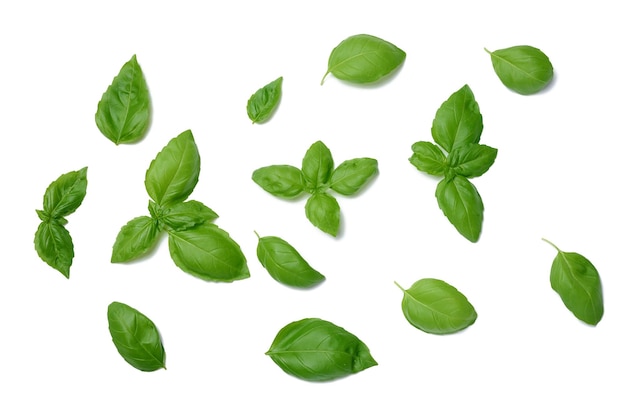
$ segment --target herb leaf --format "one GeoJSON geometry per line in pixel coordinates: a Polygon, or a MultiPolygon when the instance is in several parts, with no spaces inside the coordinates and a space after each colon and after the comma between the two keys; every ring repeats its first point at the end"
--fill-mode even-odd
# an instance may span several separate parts
{"type": "Polygon", "coordinates": [[[108,307],[107,316],[109,325],[109,329],[113,342],[122,358],[135,368],[147,372],[155,371],[165,367],[165,352],[159,332],[154,323],[145,315],[128,305],[118,302],[113,302],[108,307]]]}
{"type": "Polygon", "coordinates": [[[133,219],[123,226],[117,236],[113,247],[111,259],[111,263],[121,263],[131,261],[140,257],[149,251],[156,243],[160,230],[158,223],[156,220],[148,216],[141,216],[133,219]]]}
{"type": "Polygon", "coordinates": [[[263,188],[266,191],[275,196],[289,199],[297,197],[304,191],[305,181],[301,170],[295,167],[288,165],[275,165],[260,168],[254,171],[252,177],[253,181],[263,188]]]}
{"type": "Polygon", "coordinates": [[[434,141],[449,153],[456,147],[471,143],[478,143],[483,129],[482,116],[472,91],[468,85],[464,85],[463,87],[451,95],[440,107],[437,111],[432,126],[431,131],[434,141]]]}
{"type": "Polygon", "coordinates": [[[339,230],[340,218],[340,208],[338,202],[333,196],[326,193],[315,193],[309,197],[305,205],[305,213],[310,222],[321,230],[333,236],[337,236],[339,230]]]}
{"type": "Polygon", "coordinates": [[[491,52],[485,49],[490,55],[493,67],[497,75],[503,84],[510,89],[522,95],[528,95],[536,93],[542,90],[549,84],[553,77],[553,67],[548,57],[540,50],[534,47],[525,45],[520,45],[491,52]]]}
{"type": "Polygon", "coordinates": [[[543,239],[557,250],[557,254],[552,264],[550,275],[551,288],[558,293],[566,307],[581,321],[594,326],[599,323],[604,313],[602,289],[599,273],[592,263],[586,257],[574,252],[563,252],[550,241],[543,239]]]}
{"type": "Polygon", "coordinates": [[[249,99],[247,105],[247,112],[248,116],[253,123],[263,123],[269,119],[278,105],[281,98],[283,77],[282,76],[277,79],[257,90],[249,99]]]}
{"type": "Polygon", "coordinates": [[[334,162],[330,151],[326,145],[320,141],[316,141],[307,151],[302,162],[302,171],[307,185],[312,192],[322,188],[326,185],[330,179],[334,166],[334,162]]]}
{"type": "Polygon", "coordinates": [[[440,147],[432,143],[424,141],[420,141],[413,144],[412,147],[413,154],[409,159],[410,163],[414,165],[419,170],[428,174],[438,176],[443,176],[447,170],[446,157],[440,147]]]}
{"type": "Polygon", "coordinates": [[[472,143],[454,148],[448,157],[448,165],[454,170],[456,174],[461,175],[467,178],[472,178],[481,176],[490,168],[495,161],[497,154],[497,149],[485,145],[472,143]]]}
{"type": "Polygon", "coordinates": [[[406,57],[406,53],[388,41],[366,34],[359,34],[347,38],[334,48],[330,55],[328,62],[328,68],[321,82],[322,85],[327,75],[331,73],[338,79],[355,83],[369,83],[377,81],[392,72],[402,64],[406,57]]]}
{"type": "Polygon", "coordinates": [[[49,217],[56,218],[60,218],[73,213],[81,204],[86,196],[87,178],[87,166],[77,171],[71,171],[60,176],[54,181],[49,186],[46,190],[43,201],[43,210],[49,217]]]}
{"type": "Polygon", "coordinates": [[[295,377],[309,381],[328,381],[354,374],[378,364],[372,356],[367,346],[358,338],[344,329],[330,322],[317,318],[307,318],[289,324],[282,328],[278,333],[266,354],[285,372],[295,377]]]}
{"type": "Polygon", "coordinates": [[[70,270],[74,255],[74,249],[72,239],[66,228],[53,218],[49,220],[41,222],[36,231],[34,240],[35,248],[40,258],[50,266],[60,272],[67,278],[69,278],[70,270]]]}
{"type": "Polygon", "coordinates": [[[469,180],[462,176],[456,176],[450,180],[444,179],[440,181],[436,189],[436,196],[439,206],[445,215],[458,231],[462,235],[472,242],[477,242],[481,232],[484,207],[480,196],[477,190],[469,180]]]}
{"type": "Polygon", "coordinates": [[[396,284],[404,293],[402,304],[402,309],[405,317],[410,324],[424,332],[441,335],[454,333],[464,329],[473,324],[477,318],[477,313],[466,297],[455,288],[442,280],[430,278],[426,278],[417,281],[407,290],[396,284]]]}
{"type": "Polygon", "coordinates": [[[135,142],[144,136],[149,126],[151,102],[146,82],[141,68],[138,63],[135,54],[131,59],[125,63],[118,74],[102,96],[97,109],[95,120],[98,127],[102,134],[116,144],[135,142]]]}
{"type": "Polygon", "coordinates": [[[370,158],[354,158],[356,159],[347,160],[343,162],[332,172],[329,187],[338,193],[344,195],[352,195],[358,192],[378,171],[378,165],[377,160],[370,158]]]}
{"type": "Polygon", "coordinates": [[[213,221],[218,218],[218,215],[211,209],[199,201],[191,200],[180,203],[178,203],[164,210],[159,219],[170,228],[174,230],[185,230],[207,222],[213,221]]]}

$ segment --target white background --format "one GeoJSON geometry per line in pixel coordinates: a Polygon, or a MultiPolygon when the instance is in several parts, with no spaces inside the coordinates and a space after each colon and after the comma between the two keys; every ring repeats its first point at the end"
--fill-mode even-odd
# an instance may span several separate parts
{"type": "Polygon", "coordinates": [[[416,415],[431,416],[624,415],[625,359],[624,204],[624,28],[620,2],[360,1],[297,2],[261,1],[201,2],[81,2],[5,1],[0,7],[0,97],[2,261],[0,268],[0,414],[8,416],[164,415],[416,415]],[[148,211],[143,179],[149,163],[168,141],[188,128],[193,131],[202,159],[200,180],[191,198],[204,202],[221,216],[216,222],[240,244],[248,260],[252,278],[230,284],[208,283],[184,273],[170,259],[165,239],[151,257],[129,264],[110,264],[111,247],[122,224],[148,211]],[[485,124],[481,142],[500,150],[494,166],[474,182],[486,204],[482,237],[474,244],[462,238],[440,211],[434,196],[436,182],[408,163],[414,141],[431,140],[430,125],[439,105],[464,84],[470,85],[481,108],[485,124]],[[335,162],[366,156],[378,159],[380,173],[364,192],[353,198],[338,197],[344,226],[336,239],[311,226],[304,214],[304,199],[288,202],[269,195],[250,179],[253,169],[273,164],[300,165],[303,154],[318,139],[331,149],[335,162]],[[365,342],[380,365],[332,383],[308,383],[286,375],[265,354],[280,327],[305,317],[321,317],[349,330],[365,342]],[[68,222],[76,253],[69,281],[38,258],[32,243],[45,188],[62,173],[88,166],[87,197],[68,222]],[[116,146],[99,133],[94,120],[98,100],[120,68],[135,53],[145,73],[153,104],[153,121],[147,137],[137,144],[116,146]],[[402,295],[393,280],[406,287],[424,276],[444,279],[465,294],[478,311],[477,323],[457,335],[428,336],[405,321],[400,306],[402,295]],[[389,82],[373,88],[349,85],[329,76],[320,87],[329,53],[342,39],[362,32],[391,41],[407,53],[406,62],[389,82]],[[549,285],[549,269],[556,252],[542,238],[588,257],[601,273],[606,315],[595,328],[576,320],[549,285]],[[169,369],[146,374],[131,367],[118,355],[107,331],[106,308],[111,301],[125,302],[149,316],[160,327],[169,369]],[[555,65],[555,82],[542,94],[524,97],[506,89],[497,79],[486,51],[522,44],[541,48],[555,65]],[[285,238],[328,280],[311,291],[293,290],[272,280],[256,259],[256,232],[285,238]],[[268,124],[251,125],[244,108],[251,93],[279,76],[284,76],[282,103],[268,124]]]}

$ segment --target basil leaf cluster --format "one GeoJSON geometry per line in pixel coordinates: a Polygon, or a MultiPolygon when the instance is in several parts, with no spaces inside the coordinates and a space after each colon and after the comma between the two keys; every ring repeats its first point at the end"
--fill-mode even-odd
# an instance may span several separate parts
{"type": "Polygon", "coordinates": [[[197,184],[200,170],[200,157],[191,131],[187,130],[171,140],[150,164],[145,177],[145,188],[151,199],[148,205],[149,216],[140,216],[131,220],[121,228],[114,243],[111,259],[113,263],[129,262],[142,256],[154,247],[162,231],[167,231],[170,255],[175,264],[185,272],[205,280],[229,282],[250,277],[246,259],[238,244],[223,230],[211,223],[219,216],[203,203],[193,200],[186,201],[197,184]]]}
{"type": "Polygon", "coordinates": [[[505,86],[518,93],[524,95],[529,95],[534,94],[544,89],[549,84],[553,77],[553,67],[547,55],[539,49],[532,46],[524,45],[519,45],[491,52],[485,48],[490,55],[493,67],[498,77],[505,86]]]}
{"type": "Polygon", "coordinates": [[[247,103],[247,112],[248,116],[253,123],[263,123],[270,119],[278,105],[282,95],[282,87],[283,77],[281,76],[258,90],[250,97],[247,103]]]}
{"type": "Polygon", "coordinates": [[[378,171],[378,164],[376,160],[371,158],[357,158],[345,161],[335,168],[331,152],[323,142],[317,140],[307,151],[303,159],[301,169],[288,165],[275,165],[259,168],[253,172],[252,179],[266,191],[275,196],[287,199],[292,199],[306,192],[310,194],[305,206],[305,213],[310,222],[321,230],[333,236],[337,236],[340,224],[340,207],[335,197],[329,193],[330,189],[341,195],[353,195],[359,192],[378,171]]]}
{"type": "Polygon", "coordinates": [[[483,128],[482,116],[472,91],[468,85],[464,86],[453,94],[438,109],[431,128],[431,133],[435,143],[420,141],[412,145],[413,155],[408,159],[418,170],[437,177],[443,177],[437,186],[435,194],[440,208],[459,233],[472,242],[478,241],[482,228],[484,207],[481,196],[469,179],[481,176],[492,166],[497,155],[497,149],[479,143],[483,128]]]}
{"type": "Polygon", "coordinates": [[[70,269],[74,256],[74,248],[71,236],[65,226],[68,222],[65,217],[73,213],[81,204],[86,196],[87,178],[87,166],[77,171],[72,171],[61,175],[47,187],[43,199],[43,210],[35,210],[41,222],[35,233],[34,241],[35,249],[40,258],[50,266],[60,272],[69,280],[70,269]]]}

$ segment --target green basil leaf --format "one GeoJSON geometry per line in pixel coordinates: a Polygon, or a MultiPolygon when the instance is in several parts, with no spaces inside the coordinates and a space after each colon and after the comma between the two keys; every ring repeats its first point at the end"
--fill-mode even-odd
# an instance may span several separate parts
{"type": "Polygon", "coordinates": [[[147,216],[141,216],[133,219],[123,226],[117,236],[113,247],[111,259],[111,263],[119,263],[128,262],[138,258],[147,253],[156,243],[160,230],[158,223],[155,219],[147,216]]]}
{"type": "Polygon", "coordinates": [[[164,211],[159,219],[169,227],[175,230],[183,230],[191,228],[204,223],[212,221],[218,218],[218,215],[211,209],[199,201],[191,200],[182,203],[178,203],[164,210],[164,211]]]}
{"type": "Polygon", "coordinates": [[[266,354],[286,373],[298,378],[308,381],[328,381],[354,374],[378,364],[371,354],[368,347],[356,336],[342,328],[330,322],[317,318],[307,318],[302,320],[290,323],[279,331],[266,354]]]}
{"type": "Polygon", "coordinates": [[[282,86],[283,78],[282,76],[277,79],[257,90],[249,99],[247,105],[247,112],[248,116],[253,123],[262,123],[268,120],[274,112],[280,101],[282,93],[282,86]]]}
{"type": "Polygon", "coordinates": [[[563,252],[550,241],[543,239],[557,250],[557,254],[552,264],[550,275],[551,288],[558,293],[566,307],[581,321],[594,326],[600,322],[604,312],[602,288],[599,273],[592,263],[586,257],[574,252],[563,252]]]}
{"type": "Polygon", "coordinates": [[[200,169],[200,158],[194,138],[189,129],[171,140],[157,155],[148,168],[145,179],[145,186],[148,194],[157,204],[163,207],[170,206],[183,201],[191,194],[198,181],[200,169]]]}
{"type": "Polygon", "coordinates": [[[336,199],[332,196],[326,193],[315,193],[308,198],[305,207],[305,213],[310,222],[321,230],[333,236],[337,236],[339,230],[340,218],[340,208],[336,199]]]}
{"type": "Polygon", "coordinates": [[[436,195],[439,206],[445,215],[455,227],[459,233],[472,242],[477,242],[481,232],[484,207],[480,196],[477,190],[469,180],[461,176],[456,176],[451,180],[445,180],[440,181],[436,189],[436,195]]]}
{"type": "Polygon", "coordinates": [[[71,171],[60,176],[48,186],[45,192],[43,200],[43,211],[51,218],[60,218],[68,215],[74,212],[81,204],[86,196],[87,178],[87,166],[77,171],[71,171]]]}
{"type": "Polygon", "coordinates": [[[358,34],[345,39],[332,50],[328,62],[328,68],[321,82],[323,84],[327,75],[331,73],[338,79],[355,83],[372,83],[391,73],[403,63],[407,54],[402,50],[388,41],[366,34],[358,34]]]}
{"type": "Polygon", "coordinates": [[[476,321],[477,314],[474,308],[464,295],[454,287],[439,279],[427,278],[416,281],[408,290],[403,289],[397,282],[396,284],[404,293],[402,304],[402,310],[407,321],[415,327],[425,332],[439,335],[455,333],[468,327],[476,321]]]}
{"type": "Polygon", "coordinates": [[[252,179],[256,183],[266,191],[275,196],[289,199],[299,196],[304,190],[305,181],[301,171],[297,168],[289,165],[274,165],[257,169],[253,172],[252,179]]]}
{"type": "Polygon", "coordinates": [[[95,117],[96,124],[102,134],[116,144],[134,142],[142,138],[148,130],[150,120],[151,102],[146,82],[141,68],[134,54],[131,59],[123,65],[119,73],[114,79],[103,95],[99,103],[95,117]]]}
{"type": "Polygon", "coordinates": [[[352,195],[358,192],[378,171],[378,165],[377,160],[370,158],[357,158],[345,161],[338,166],[332,173],[329,187],[338,193],[344,195],[352,195]]]}
{"type": "Polygon", "coordinates": [[[553,77],[553,67],[548,57],[540,50],[534,47],[525,45],[520,45],[491,52],[485,49],[490,55],[493,67],[497,75],[503,84],[510,89],[522,95],[528,95],[536,93],[542,90],[549,84],[553,77]]]}
{"type": "Polygon", "coordinates": [[[108,307],[107,315],[109,328],[113,343],[124,360],[136,369],[147,372],[155,371],[161,368],[165,369],[165,352],[161,337],[156,326],[149,318],[137,310],[125,304],[118,302],[112,302],[108,307]]]}
{"type": "Polygon", "coordinates": [[[331,153],[327,146],[322,141],[316,141],[307,151],[302,162],[302,172],[307,185],[310,188],[311,192],[322,188],[327,185],[333,171],[334,163],[331,153]]]}
{"type": "Polygon", "coordinates": [[[238,244],[224,231],[212,223],[204,223],[193,228],[184,230],[169,230],[169,246],[170,254],[175,264],[184,271],[201,279],[215,281],[229,282],[250,277],[246,259],[238,244]]]}
{"type": "Polygon", "coordinates": [[[275,280],[286,285],[301,288],[306,288],[314,286],[320,283],[325,279],[324,275],[313,269],[294,247],[284,240],[278,237],[272,236],[261,237],[257,235],[259,239],[257,247],[257,257],[262,265],[275,280]]]}
{"type": "Polygon", "coordinates": [[[432,126],[431,131],[434,141],[449,153],[456,147],[462,146],[471,143],[478,143],[483,129],[482,116],[472,91],[468,85],[464,85],[463,87],[451,95],[440,107],[437,111],[432,126]]]}
{"type": "Polygon", "coordinates": [[[50,266],[60,272],[67,278],[69,278],[70,270],[74,255],[74,246],[70,235],[66,228],[57,221],[53,220],[41,222],[36,231],[34,240],[35,248],[40,258],[50,266]]]}
{"type": "Polygon", "coordinates": [[[447,160],[450,167],[454,169],[457,174],[469,178],[478,177],[484,174],[493,164],[497,155],[497,149],[485,145],[477,144],[468,144],[454,148],[450,153],[447,160]]]}
{"type": "Polygon", "coordinates": [[[443,176],[447,170],[446,157],[440,147],[432,143],[424,141],[419,141],[412,145],[413,154],[409,159],[410,163],[416,167],[420,171],[437,176],[443,176]]]}

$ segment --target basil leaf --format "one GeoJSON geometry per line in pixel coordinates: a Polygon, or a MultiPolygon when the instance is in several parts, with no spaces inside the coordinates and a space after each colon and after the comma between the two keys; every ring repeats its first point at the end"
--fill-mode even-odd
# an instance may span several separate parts
{"type": "Polygon", "coordinates": [[[200,169],[200,158],[194,138],[189,129],[171,140],[157,155],[148,168],[145,179],[145,185],[148,195],[159,205],[165,207],[184,201],[192,192],[198,181],[200,169]]]}
{"type": "Polygon", "coordinates": [[[330,179],[334,166],[334,162],[330,151],[324,143],[320,141],[316,141],[307,151],[302,162],[302,172],[307,185],[310,189],[311,192],[321,189],[326,185],[330,179]]]}
{"type": "Polygon", "coordinates": [[[159,219],[169,227],[175,230],[185,230],[207,222],[213,221],[218,218],[218,215],[211,209],[199,201],[192,200],[181,203],[178,203],[171,207],[164,210],[159,219]]]}
{"type": "Polygon", "coordinates": [[[574,252],[563,252],[550,241],[543,239],[557,250],[557,254],[552,264],[550,275],[551,288],[558,293],[566,307],[581,321],[594,326],[599,323],[604,313],[602,289],[599,273],[592,263],[586,257],[574,252]]]}
{"type": "Polygon", "coordinates": [[[441,335],[455,333],[468,327],[476,321],[477,314],[474,308],[464,295],[455,288],[442,280],[431,278],[427,278],[416,281],[407,291],[396,282],[396,284],[403,292],[402,309],[405,317],[410,324],[424,332],[441,335]]]}
{"type": "Polygon", "coordinates": [[[301,288],[306,288],[311,287],[320,283],[325,279],[324,275],[313,269],[294,247],[284,240],[278,237],[272,236],[259,237],[257,233],[258,240],[257,251],[257,256],[260,262],[268,272],[272,278],[281,283],[290,286],[301,288]]]}
{"type": "Polygon", "coordinates": [[[238,244],[224,231],[212,223],[204,223],[193,228],[184,230],[169,230],[169,246],[170,254],[174,262],[180,269],[197,277],[206,280],[229,282],[250,277],[246,259],[238,244]]]}
{"type": "Polygon", "coordinates": [[[263,123],[269,119],[278,105],[282,94],[282,84],[283,78],[282,76],[272,82],[257,90],[249,99],[247,105],[247,112],[248,116],[253,123],[263,123]]]}
{"type": "Polygon", "coordinates": [[[70,270],[74,255],[74,248],[71,236],[65,227],[56,220],[52,219],[50,220],[41,222],[36,231],[34,241],[36,251],[41,259],[53,268],[62,273],[69,280],[70,270]]]}
{"type": "Polygon", "coordinates": [[[48,186],[45,192],[43,200],[43,210],[50,218],[60,218],[73,213],[81,204],[86,196],[87,178],[87,166],[77,171],[71,171],[60,176],[48,186]]]}
{"type": "Polygon", "coordinates": [[[354,335],[342,328],[330,322],[317,318],[307,318],[302,320],[290,323],[279,331],[266,354],[286,373],[307,381],[328,381],[354,374],[377,365],[368,348],[363,342],[354,335]]]}
{"type": "Polygon", "coordinates": [[[358,192],[378,171],[378,165],[377,160],[370,158],[356,158],[342,162],[331,174],[329,187],[338,193],[344,195],[352,195],[358,192]]]}
{"type": "Polygon", "coordinates": [[[497,155],[497,149],[485,145],[477,144],[467,144],[453,149],[448,156],[448,165],[459,175],[469,178],[478,177],[484,174],[493,164],[497,155]]]}
{"type": "Polygon", "coordinates": [[[472,143],[478,143],[483,129],[482,116],[472,91],[468,85],[464,85],[463,87],[451,95],[440,107],[437,111],[432,126],[431,131],[434,141],[449,153],[453,148],[472,143]]]}
{"type": "Polygon", "coordinates": [[[431,175],[443,176],[447,169],[446,161],[446,157],[442,150],[436,145],[429,142],[419,141],[412,145],[413,154],[409,159],[410,163],[416,167],[420,171],[425,172],[431,175]]]}
{"type": "Polygon", "coordinates": [[[469,180],[461,176],[456,176],[451,180],[445,180],[440,181],[436,189],[436,196],[439,206],[445,215],[458,231],[459,233],[472,242],[477,242],[481,232],[484,207],[480,196],[477,190],[469,180]]]}
{"type": "Polygon", "coordinates": [[[114,79],[103,95],[99,103],[95,117],[96,124],[102,134],[116,144],[134,142],[142,138],[148,130],[150,120],[151,102],[146,82],[141,68],[136,59],[136,54],[124,64],[119,73],[114,79]]]}
{"type": "Polygon", "coordinates": [[[261,168],[254,171],[252,177],[253,181],[263,188],[266,191],[275,196],[289,199],[299,196],[304,190],[305,181],[301,171],[297,168],[289,165],[275,165],[261,168]]]}
{"type": "Polygon", "coordinates": [[[112,302],[108,307],[107,315],[109,328],[113,343],[124,360],[136,369],[148,372],[155,371],[161,368],[165,369],[165,352],[160,335],[156,326],[149,318],[137,310],[125,304],[118,302],[112,302]]]}
{"type": "Polygon", "coordinates": [[[305,213],[310,222],[321,230],[333,236],[337,236],[340,222],[340,208],[336,199],[332,196],[326,193],[315,193],[308,198],[305,207],[305,213]]]}
{"type": "Polygon", "coordinates": [[[123,226],[117,236],[114,244],[111,259],[111,263],[119,263],[128,262],[138,258],[147,253],[156,243],[160,230],[158,223],[155,219],[147,216],[141,216],[133,219],[123,226]]]}
{"type": "Polygon", "coordinates": [[[388,41],[366,34],[358,34],[345,39],[332,50],[328,62],[328,68],[321,82],[322,85],[327,75],[331,73],[338,79],[355,83],[372,83],[391,73],[403,63],[406,57],[406,53],[388,41]]]}
{"type": "Polygon", "coordinates": [[[534,47],[525,45],[520,45],[491,52],[485,49],[490,55],[493,67],[497,75],[503,84],[510,89],[522,95],[528,95],[536,93],[542,90],[549,84],[553,77],[553,67],[548,57],[540,50],[534,47]]]}

